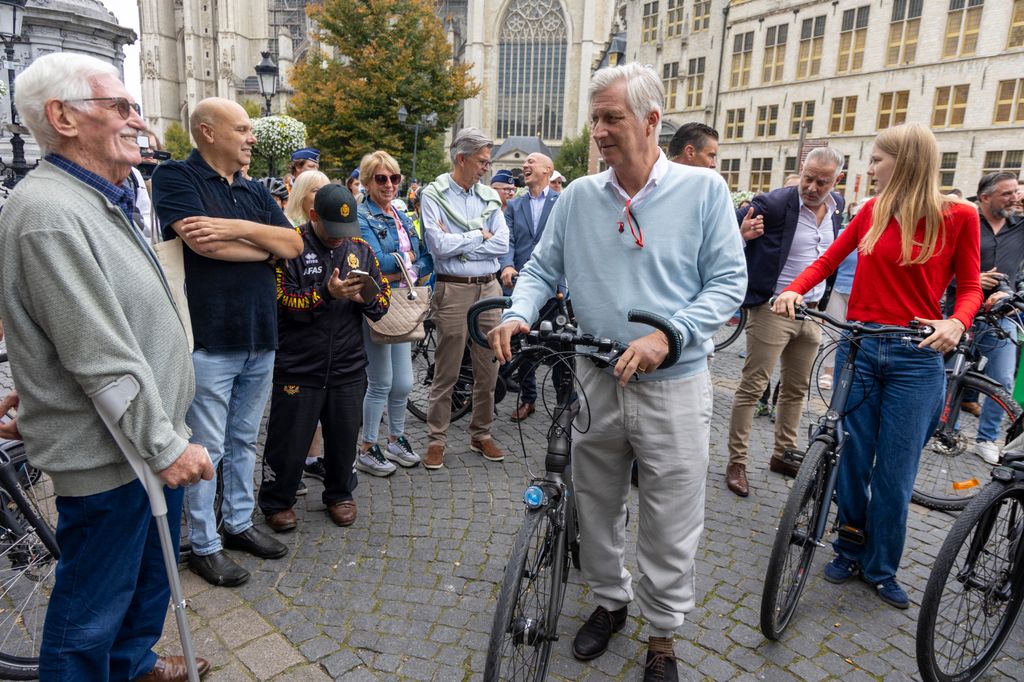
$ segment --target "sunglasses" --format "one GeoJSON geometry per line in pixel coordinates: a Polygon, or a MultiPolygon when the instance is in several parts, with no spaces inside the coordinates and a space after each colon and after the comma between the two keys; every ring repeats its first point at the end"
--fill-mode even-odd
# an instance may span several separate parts
{"type": "Polygon", "coordinates": [[[389,175],[381,174],[375,174],[373,177],[374,182],[380,185],[385,185],[390,179],[391,185],[397,186],[402,183],[403,177],[401,174],[393,174],[389,175]]]}
{"type": "MultiPolygon", "coordinates": [[[[643,248],[644,244],[643,236],[639,222],[631,205],[631,200],[627,200],[624,208],[624,212],[626,220],[625,222],[629,227],[635,243],[639,248],[643,248]]],[[[620,220],[617,224],[618,231],[620,234],[624,232],[624,222],[620,220]]]]}
{"type": "Polygon", "coordinates": [[[109,109],[115,109],[119,115],[123,120],[127,120],[130,116],[132,111],[141,116],[141,106],[137,103],[131,102],[125,98],[121,97],[104,97],[102,98],[90,98],[66,100],[66,102],[111,102],[105,107],[109,109]]]}

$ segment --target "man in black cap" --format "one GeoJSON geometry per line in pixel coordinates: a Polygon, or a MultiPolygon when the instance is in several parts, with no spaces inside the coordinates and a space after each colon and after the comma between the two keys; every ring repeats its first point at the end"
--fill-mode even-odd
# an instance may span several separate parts
{"type": "Polygon", "coordinates": [[[504,213],[508,207],[508,202],[515,194],[515,187],[513,175],[510,170],[498,170],[491,178],[490,185],[498,194],[502,204],[501,209],[504,213]]]}
{"type": "Polygon", "coordinates": [[[378,320],[387,312],[391,292],[370,246],[358,238],[357,203],[349,190],[339,184],[328,184],[317,191],[307,224],[299,228],[305,248],[298,257],[277,263],[279,349],[275,360],[270,412],[258,503],[269,527],[278,532],[293,530],[297,522],[293,508],[303,471],[304,459],[319,421],[323,428],[325,469],[323,502],[333,523],[347,527],[355,521],[357,510],[352,494],[358,480],[353,469],[366,380],[366,359],[362,335],[362,317],[378,320]]]}
{"type": "Polygon", "coordinates": [[[289,173],[284,180],[289,193],[296,178],[304,172],[319,169],[320,151],[314,148],[304,148],[294,151],[291,155],[291,160],[289,168],[289,173]]]}

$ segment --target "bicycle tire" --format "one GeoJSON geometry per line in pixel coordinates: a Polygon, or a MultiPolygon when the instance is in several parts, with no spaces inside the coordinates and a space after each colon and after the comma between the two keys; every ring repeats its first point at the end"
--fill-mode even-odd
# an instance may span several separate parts
{"type": "MultiPolygon", "coordinates": [[[[977,430],[978,419],[960,409],[959,401],[955,400],[947,419],[960,423],[961,427],[956,438],[952,440],[942,434],[942,423],[922,450],[912,496],[913,501],[931,509],[947,511],[958,511],[963,509],[988,481],[992,466],[971,451],[977,430]]],[[[1021,414],[1021,408],[1008,392],[979,377],[968,374],[963,379],[963,390],[974,390],[994,401],[1004,410],[1005,416],[1014,422],[1021,414]]]]}
{"type": "Polygon", "coordinates": [[[714,348],[715,352],[722,351],[736,341],[744,330],[748,319],[748,310],[745,308],[740,308],[738,312],[734,315],[713,334],[714,348]],[[733,320],[737,320],[734,324],[730,324],[733,320]]]}
{"type": "Polygon", "coordinates": [[[817,545],[813,532],[822,511],[829,513],[831,500],[823,500],[829,472],[830,445],[822,441],[814,441],[808,449],[786,503],[776,534],[765,577],[760,609],[760,628],[765,637],[774,641],[780,638],[791,620],[807,580],[817,545]]]}
{"type": "Polygon", "coordinates": [[[559,509],[546,505],[537,509],[529,509],[515,541],[503,578],[489,640],[484,675],[484,681],[509,680],[539,682],[545,679],[549,662],[551,647],[557,633],[557,625],[565,590],[567,555],[565,530],[554,521],[559,509]]]}
{"type": "MultiPolygon", "coordinates": [[[[424,338],[413,343],[411,348],[413,377],[412,388],[407,401],[407,406],[410,413],[421,421],[426,421],[429,404],[429,397],[434,375],[434,355],[436,348],[436,333],[433,324],[425,324],[426,334],[424,338]]],[[[452,406],[450,421],[457,421],[472,409],[472,379],[471,370],[460,368],[460,374],[453,389],[451,400],[452,406]]]]}
{"type": "Polygon", "coordinates": [[[1007,637],[1011,633],[1024,601],[1024,560],[1024,485],[992,481],[975,497],[957,519],[940,550],[927,584],[921,606],[916,637],[917,662],[921,676],[927,682],[964,682],[978,678],[998,655],[1007,637]],[[986,633],[980,636],[973,629],[980,624],[986,633]]]}
{"type": "Polygon", "coordinates": [[[21,501],[4,488],[0,498],[6,512],[0,525],[0,679],[29,680],[38,678],[38,659],[46,610],[53,587],[58,556],[54,539],[51,552],[41,534],[52,536],[57,516],[56,501],[49,478],[32,474],[33,469],[25,462],[23,451],[10,459],[18,471],[16,479],[21,501]]]}

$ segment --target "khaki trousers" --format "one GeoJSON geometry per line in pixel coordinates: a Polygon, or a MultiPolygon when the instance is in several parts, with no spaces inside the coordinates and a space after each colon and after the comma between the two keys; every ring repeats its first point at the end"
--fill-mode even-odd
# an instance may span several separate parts
{"type": "MultiPolygon", "coordinates": [[[[432,315],[438,335],[434,359],[434,375],[430,393],[427,417],[428,445],[446,445],[451,413],[451,395],[458,376],[468,335],[467,312],[470,306],[482,298],[500,296],[501,288],[496,279],[484,284],[466,284],[437,281],[432,302],[432,315]]],[[[473,344],[471,351],[473,378],[473,407],[469,431],[471,440],[483,440],[491,437],[491,429],[494,419],[494,394],[498,371],[498,366],[490,349],[473,344]]],[[[479,328],[486,334],[500,322],[500,311],[496,309],[483,313],[479,319],[479,328]]]]}
{"type": "Polygon", "coordinates": [[[775,426],[774,456],[781,456],[784,450],[797,448],[797,438],[801,412],[807,394],[811,370],[821,339],[821,327],[812,320],[791,320],[773,313],[766,303],[750,309],[746,331],[747,355],[731,412],[728,446],[730,463],[747,464],[750,433],[756,404],[769,384],[776,362],[780,361],[780,387],[775,426]]]}

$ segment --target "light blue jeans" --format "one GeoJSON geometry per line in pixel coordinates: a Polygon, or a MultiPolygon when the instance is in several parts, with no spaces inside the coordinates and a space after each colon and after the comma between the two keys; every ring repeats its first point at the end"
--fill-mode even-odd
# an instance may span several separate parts
{"type": "Polygon", "coordinates": [[[364,320],[363,329],[366,356],[368,360],[367,373],[368,384],[363,403],[363,441],[373,443],[377,441],[379,428],[385,408],[387,406],[389,435],[397,437],[405,433],[407,401],[412,385],[411,343],[387,344],[377,344],[371,340],[368,326],[364,320]]]}
{"type": "MultiPolygon", "coordinates": [[[[998,339],[992,334],[986,334],[979,342],[979,349],[988,360],[984,370],[985,375],[998,382],[1006,390],[1012,394],[1016,367],[1016,346],[1008,339],[998,339]]],[[[983,403],[977,431],[977,441],[994,441],[1002,445],[1004,433],[1001,427],[1003,418],[1006,413],[998,403],[986,397],[983,403]]],[[[1011,340],[1016,334],[1016,329],[1010,321],[1004,318],[1000,322],[1000,327],[1011,335],[1011,340]]]]}
{"type": "MultiPolygon", "coordinates": [[[[192,353],[197,387],[195,397],[186,417],[186,422],[193,432],[190,441],[206,446],[215,469],[223,459],[223,499],[221,507],[225,530],[233,535],[251,528],[255,501],[253,476],[256,456],[256,441],[271,386],[275,354],[273,350],[265,351],[208,352],[198,348],[192,353]]],[[[190,541],[194,552],[198,557],[221,551],[221,539],[218,534],[214,506],[217,480],[200,481],[186,489],[190,541]]]]}

